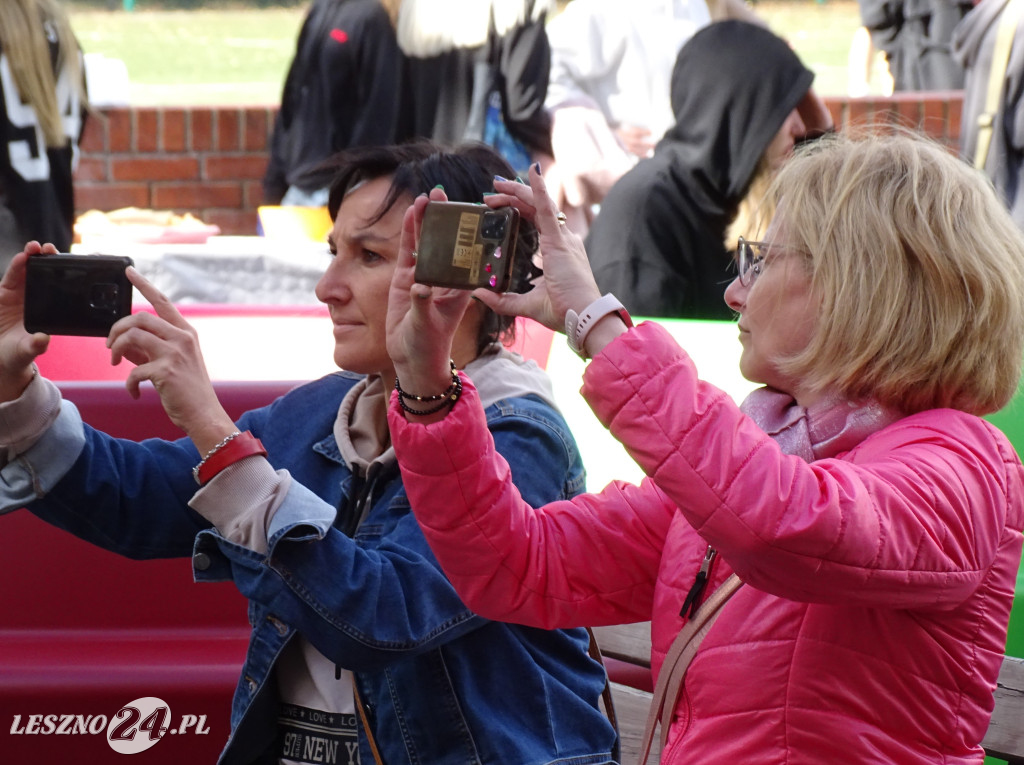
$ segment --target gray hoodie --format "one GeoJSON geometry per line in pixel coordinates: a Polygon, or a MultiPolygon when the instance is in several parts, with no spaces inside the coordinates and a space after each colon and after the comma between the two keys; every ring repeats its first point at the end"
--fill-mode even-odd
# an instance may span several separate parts
{"type": "MultiPolygon", "coordinates": [[[[1018,226],[1024,229],[1024,195],[1019,194],[1024,168],[1024,103],[1021,98],[1024,85],[1024,26],[1018,23],[1008,63],[990,145],[984,169],[1009,209],[1018,226]]],[[[966,69],[960,145],[961,155],[966,161],[973,163],[978,137],[978,119],[984,110],[997,30],[1001,18],[1009,0],[982,0],[961,22],[953,34],[953,52],[966,69]]]]}

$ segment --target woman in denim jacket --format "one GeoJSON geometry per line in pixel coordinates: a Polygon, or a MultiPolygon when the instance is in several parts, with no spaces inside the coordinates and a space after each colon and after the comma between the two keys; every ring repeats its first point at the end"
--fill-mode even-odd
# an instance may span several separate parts
{"type": "MultiPolygon", "coordinates": [[[[0,436],[8,460],[0,471],[3,509],[26,506],[40,517],[104,548],[137,558],[191,556],[198,581],[232,580],[249,601],[252,636],[232,707],[232,729],[221,763],[303,763],[314,738],[341,763],[608,763],[616,734],[597,706],[605,673],[587,654],[587,634],[581,630],[548,631],[488,621],[468,610],[443,575],[414,519],[390,444],[385,408],[396,377],[384,343],[387,295],[398,252],[403,214],[414,196],[442,183],[453,199],[477,200],[508,167],[492,150],[482,146],[441,153],[432,143],[362,150],[346,156],[332,185],[329,209],[335,221],[329,240],[334,258],[316,289],[334,323],[336,373],[306,385],[232,423],[210,386],[193,331],[166,299],[133,270],[129,277],[156,310],[120,320],[108,337],[113,359],[137,363],[126,382],[131,392],[145,379],[156,385],[170,418],[190,436],[177,442],[116,440],[89,427],[32,364],[49,338],[25,333],[21,322],[25,261],[45,249],[33,242],[13,262],[0,287],[0,436]],[[324,723],[311,732],[309,719],[324,723]]],[[[535,505],[572,496],[584,486],[580,458],[543,372],[498,344],[509,323],[476,303],[465,314],[452,357],[485,394],[489,428],[524,498],[535,505]]],[[[527,224],[520,237],[520,289],[537,243],[536,230],[527,224]]]]}

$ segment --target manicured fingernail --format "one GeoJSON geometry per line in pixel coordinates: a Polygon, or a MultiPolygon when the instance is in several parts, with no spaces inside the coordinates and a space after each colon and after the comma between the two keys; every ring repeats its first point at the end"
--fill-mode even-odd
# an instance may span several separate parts
{"type": "Polygon", "coordinates": [[[495,192],[484,192],[482,196],[485,197],[494,196],[498,194],[495,192]]]}
{"type": "Polygon", "coordinates": [[[503,182],[507,182],[507,179],[499,175],[495,175],[494,178],[497,181],[503,182]]]}
{"type": "Polygon", "coordinates": [[[521,184],[526,185],[524,180],[519,176],[517,175],[516,179],[515,180],[516,182],[521,184]]]}
{"type": "Polygon", "coordinates": [[[443,191],[444,190],[444,186],[442,184],[439,184],[435,185],[434,189],[442,190],[443,191]]]}
{"type": "Polygon", "coordinates": [[[541,167],[538,161],[534,163],[533,168],[538,175],[541,175],[541,167]]]}

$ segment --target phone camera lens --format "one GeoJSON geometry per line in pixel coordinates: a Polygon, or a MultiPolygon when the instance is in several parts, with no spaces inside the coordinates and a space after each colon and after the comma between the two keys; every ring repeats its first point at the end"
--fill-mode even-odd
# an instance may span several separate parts
{"type": "Polygon", "coordinates": [[[492,212],[484,215],[481,227],[481,235],[483,239],[499,240],[504,237],[506,229],[506,219],[504,215],[500,213],[492,212]]]}
{"type": "Polygon", "coordinates": [[[112,283],[97,283],[92,286],[90,297],[90,307],[97,310],[105,312],[116,312],[118,299],[119,290],[117,285],[112,283]]]}

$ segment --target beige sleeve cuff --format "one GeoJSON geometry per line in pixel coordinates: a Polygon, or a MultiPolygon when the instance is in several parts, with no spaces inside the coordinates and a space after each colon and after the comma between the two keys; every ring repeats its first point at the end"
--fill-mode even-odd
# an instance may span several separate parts
{"type": "Polygon", "coordinates": [[[30,448],[40,439],[53,424],[61,410],[61,393],[54,383],[41,376],[37,372],[20,397],[11,401],[0,403],[0,448],[7,463],[30,448]]]}
{"type": "Polygon", "coordinates": [[[243,459],[227,467],[196,492],[189,504],[197,512],[213,524],[224,538],[259,553],[266,553],[268,548],[267,530],[290,486],[291,478],[287,471],[275,471],[265,457],[255,455],[243,459]]]}

